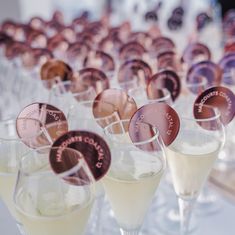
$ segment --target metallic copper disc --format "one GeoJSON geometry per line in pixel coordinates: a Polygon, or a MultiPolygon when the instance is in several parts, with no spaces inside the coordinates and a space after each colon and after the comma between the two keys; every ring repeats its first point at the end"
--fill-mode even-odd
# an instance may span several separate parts
{"type": "MultiPolygon", "coordinates": [[[[88,166],[96,181],[100,180],[108,171],[111,163],[111,154],[108,146],[104,139],[97,134],[92,132],[84,131],[70,131],[59,137],[53,144],[53,147],[58,147],[58,149],[54,149],[52,148],[49,156],[51,166],[54,172],[57,174],[63,173],[67,171],[76,166],[81,158],[84,158],[88,166]],[[71,152],[65,148],[70,148],[78,151],[78,154],[70,154],[71,152]]],[[[85,182],[88,178],[86,172],[82,169],[78,169],[75,173],[68,176],[65,180],[66,180],[73,184],[77,184],[81,184],[81,180],[82,178],[85,182]],[[77,183],[76,182],[76,176],[77,178],[77,183]]]]}
{"type": "Polygon", "coordinates": [[[71,80],[72,76],[72,70],[70,66],[64,62],[59,60],[53,59],[49,60],[41,67],[40,76],[41,74],[41,80],[49,81],[48,86],[50,89],[54,83],[56,83],[57,80],[61,82],[62,81],[64,81],[71,80]]]}
{"type": "Polygon", "coordinates": [[[138,79],[138,83],[145,86],[145,85],[150,79],[152,75],[152,70],[150,66],[145,62],[141,60],[137,59],[133,60],[127,61],[123,64],[122,64],[118,72],[118,79],[119,83],[130,81],[137,78],[138,79]]]}
{"type": "Polygon", "coordinates": [[[89,86],[92,86],[95,90],[97,94],[98,94],[104,90],[109,88],[109,81],[106,75],[100,70],[93,68],[84,68],[78,72],[78,76],[77,80],[89,86]]]}
{"type": "Polygon", "coordinates": [[[69,47],[69,43],[61,34],[57,34],[52,37],[48,39],[47,44],[47,48],[55,53],[57,51],[62,54],[66,52],[69,47]]]}
{"type": "Polygon", "coordinates": [[[142,59],[143,57],[143,56],[146,52],[145,48],[139,43],[135,41],[131,42],[129,42],[125,44],[120,48],[119,55],[119,59],[122,61],[124,61],[136,59],[142,59]]]}
{"type": "Polygon", "coordinates": [[[94,67],[101,70],[105,72],[113,72],[115,69],[115,64],[113,58],[108,54],[102,51],[90,51],[87,56],[84,60],[84,64],[83,62],[84,67],[94,67]]]}
{"type": "Polygon", "coordinates": [[[152,44],[149,51],[150,51],[151,54],[155,56],[159,54],[160,53],[167,51],[174,51],[175,49],[175,45],[174,43],[170,38],[161,36],[156,38],[152,41],[152,44]]]}
{"type": "Polygon", "coordinates": [[[165,88],[168,89],[171,94],[173,102],[180,94],[181,90],[181,84],[180,80],[178,76],[174,71],[170,70],[164,70],[152,76],[147,85],[147,89],[146,89],[149,99],[156,99],[156,90],[165,88]]]}
{"type": "Polygon", "coordinates": [[[231,122],[235,115],[235,96],[233,92],[229,89],[225,87],[218,86],[216,87],[212,87],[208,89],[198,96],[199,97],[195,100],[194,107],[194,114],[195,118],[200,119],[212,118],[211,117],[211,112],[208,112],[208,107],[211,107],[216,108],[219,110],[221,117],[221,121],[226,125],[230,122],[231,122]]]}
{"type": "Polygon", "coordinates": [[[235,83],[235,52],[231,52],[224,55],[222,59],[220,60],[219,65],[223,72],[222,79],[222,81],[226,84],[230,85],[234,85],[235,83]]]}
{"type": "Polygon", "coordinates": [[[100,118],[113,114],[114,111],[116,111],[120,119],[120,120],[129,119],[131,118],[134,113],[137,109],[137,106],[134,100],[134,99],[127,95],[127,93],[122,90],[118,89],[109,89],[105,90],[99,94],[97,96],[93,105],[93,113],[95,118],[100,118]],[[114,105],[114,109],[113,111],[113,107],[114,105]]]}
{"type": "Polygon", "coordinates": [[[51,105],[43,103],[34,103],[25,107],[19,114],[16,120],[16,127],[18,136],[22,139],[25,144],[32,148],[35,148],[47,145],[51,145],[59,136],[68,131],[68,124],[65,116],[62,111],[55,107],[51,105]]]}
{"type": "Polygon", "coordinates": [[[211,61],[203,61],[196,64],[192,65],[188,71],[186,79],[188,83],[194,83],[197,78],[198,77],[200,76],[206,78],[208,82],[208,86],[210,87],[212,86],[216,86],[220,85],[222,78],[222,71],[219,66],[211,61]]]}
{"type": "Polygon", "coordinates": [[[211,53],[208,47],[205,45],[201,43],[190,43],[186,48],[183,53],[182,60],[184,62],[189,65],[200,62],[200,61],[211,60],[211,53]]]}
{"type": "MultiPolygon", "coordinates": [[[[129,134],[131,139],[134,143],[146,141],[153,137],[154,133],[154,128],[156,128],[162,138],[162,139],[166,146],[170,145],[174,141],[178,134],[180,126],[180,120],[175,110],[168,105],[164,103],[154,103],[148,104],[143,106],[136,111],[132,117],[129,124],[129,134]]],[[[139,145],[145,150],[146,146],[139,145]]]]}

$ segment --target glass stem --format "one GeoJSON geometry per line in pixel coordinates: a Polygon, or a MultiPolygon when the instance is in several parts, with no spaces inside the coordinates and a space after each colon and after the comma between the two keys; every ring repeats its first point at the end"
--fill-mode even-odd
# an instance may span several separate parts
{"type": "Polygon", "coordinates": [[[189,231],[189,227],[192,213],[192,210],[194,206],[196,200],[195,199],[189,200],[184,200],[180,198],[178,198],[178,200],[180,215],[181,231],[180,235],[188,235],[189,231]]]}
{"type": "Polygon", "coordinates": [[[139,235],[139,230],[130,231],[126,231],[122,229],[119,230],[121,230],[121,234],[124,235],[139,235]]]}

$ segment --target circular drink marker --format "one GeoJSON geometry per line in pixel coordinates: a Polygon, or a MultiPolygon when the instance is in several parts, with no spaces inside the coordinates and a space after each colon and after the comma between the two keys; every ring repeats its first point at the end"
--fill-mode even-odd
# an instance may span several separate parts
{"type": "Polygon", "coordinates": [[[129,133],[130,137],[133,142],[141,142],[146,141],[152,138],[154,134],[153,128],[156,128],[162,138],[165,145],[168,146],[174,141],[178,134],[180,126],[180,120],[175,110],[168,105],[164,103],[152,103],[143,106],[136,111],[132,117],[129,124],[129,133]]]}
{"type": "Polygon", "coordinates": [[[30,30],[30,31],[27,35],[27,42],[32,46],[30,47],[37,48],[45,48],[47,45],[47,38],[43,31],[35,30],[30,30]]]}
{"type": "Polygon", "coordinates": [[[200,119],[212,118],[211,117],[211,112],[208,111],[208,107],[217,108],[220,112],[222,123],[226,125],[233,120],[235,113],[235,96],[233,92],[227,88],[225,87],[218,86],[216,87],[212,87],[208,89],[198,96],[199,97],[195,100],[194,107],[194,114],[195,118],[200,119]]]}
{"type": "Polygon", "coordinates": [[[192,65],[187,74],[186,80],[190,83],[194,83],[197,77],[202,77],[206,78],[208,82],[208,86],[216,86],[220,85],[222,78],[222,71],[218,65],[210,61],[203,61],[196,64],[192,65]]]}
{"type": "Polygon", "coordinates": [[[106,37],[102,39],[99,43],[98,48],[100,48],[102,51],[117,55],[120,49],[123,44],[121,40],[117,37],[106,36],[106,37]]]}
{"type": "Polygon", "coordinates": [[[24,143],[30,147],[35,148],[47,145],[51,145],[59,136],[68,131],[68,124],[65,116],[62,111],[55,107],[51,105],[43,103],[34,103],[25,107],[19,114],[16,120],[16,128],[18,136],[23,139],[24,143]]]}
{"type": "Polygon", "coordinates": [[[146,89],[149,99],[155,99],[156,97],[156,90],[165,88],[168,89],[171,94],[173,102],[179,95],[181,90],[181,84],[180,80],[178,76],[174,71],[170,70],[164,70],[152,76],[147,85],[147,89],[146,89]]]}
{"type": "Polygon", "coordinates": [[[227,53],[231,52],[235,52],[235,42],[229,43],[231,42],[227,43],[226,43],[224,47],[224,52],[227,53]]]}
{"type": "Polygon", "coordinates": [[[60,82],[64,81],[71,80],[72,74],[72,70],[70,66],[62,61],[61,60],[51,59],[52,60],[48,60],[41,68],[40,74],[41,76],[41,80],[52,82],[51,86],[50,84],[49,87],[50,89],[52,85],[54,84],[52,83],[56,83],[56,81],[60,82]]]}
{"type": "Polygon", "coordinates": [[[5,55],[7,58],[11,60],[15,58],[20,56],[27,51],[30,51],[30,47],[24,43],[23,42],[11,41],[10,43],[6,44],[5,55]]]}
{"type": "Polygon", "coordinates": [[[152,42],[151,48],[150,49],[150,53],[154,54],[155,55],[156,55],[162,52],[169,51],[174,51],[175,49],[175,45],[173,41],[171,39],[167,37],[160,36],[160,37],[155,38],[152,42]]]}
{"type": "Polygon", "coordinates": [[[119,57],[119,58],[121,61],[125,61],[133,59],[142,59],[143,56],[146,52],[145,48],[139,43],[135,41],[131,42],[129,42],[125,44],[120,48],[119,57]]]}
{"type": "Polygon", "coordinates": [[[29,22],[29,24],[32,28],[37,30],[42,29],[43,29],[43,28],[45,25],[45,21],[40,17],[32,17],[29,22]]]}
{"type": "Polygon", "coordinates": [[[127,61],[123,64],[122,64],[118,72],[118,79],[119,83],[130,81],[137,78],[139,83],[140,84],[145,85],[150,79],[152,75],[152,71],[150,66],[145,62],[141,60],[137,59],[133,60],[127,61]]]}
{"type": "Polygon", "coordinates": [[[176,53],[173,51],[163,51],[157,55],[157,58],[158,70],[167,69],[172,69],[176,71],[178,71],[180,68],[179,63],[177,63],[176,53]]]}
{"type": "Polygon", "coordinates": [[[80,60],[80,57],[82,61],[87,55],[90,49],[89,45],[84,42],[85,43],[81,43],[77,42],[76,43],[70,44],[70,45],[66,53],[67,53],[67,56],[70,61],[74,62],[75,61],[76,63],[76,60],[80,60]]]}
{"type": "Polygon", "coordinates": [[[205,45],[201,43],[190,43],[186,48],[183,53],[182,60],[184,62],[190,65],[201,61],[210,60],[211,58],[211,53],[208,47],[205,45]]]}
{"type": "Polygon", "coordinates": [[[69,42],[60,34],[57,34],[51,38],[48,39],[47,48],[55,53],[56,52],[65,53],[67,50],[69,46],[69,42]]]}
{"type": "Polygon", "coordinates": [[[135,32],[131,33],[129,37],[128,38],[129,41],[134,41],[139,43],[145,47],[143,48],[149,48],[152,43],[152,39],[150,35],[146,32],[143,32],[139,31],[141,32],[135,32]]]}
{"type": "Polygon", "coordinates": [[[223,72],[222,79],[222,81],[226,84],[230,85],[234,85],[235,83],[235,52],[231,53],[229,53],[225,54],[221,60],[220,59],[219,65],[223,72]]]}
{"type": "Polygon", "coordinates": [[[125,91],[118,89],[108,89],[106,90],[105,90],[99,94],[97,96],[93,105],[93,113],[95,118],[101,118],[105,116],[108,116],[114,113],[114,111],[117,112],[118,116],[119,119],[122,120],[126,119],[130,119],[134,113],[137,109],[137,106],[133,98],[130,97],[125,91]]]}
{"type": "Polygon", "coordinates": [[[104,90],[109,88],[109,81],[105,73],[100,70],[93,68],[84,68],[78,72],[78,75],[77,79],[83,83],[94,88],[97,94],[98,94],[104,90]]]}
{"type": "MultiPolygon", "coordinates": [[[[54,143],[52,147],[59,147],[55,149],[52,148],[49,157],[50,163],[53,170],[56,174],[61,174],[66,172],[76,166],[81,158],[84,158],[93,176],[96,181],[100,180],[108,171],[111,163],[111,154],[108,146],[104,139],[99,136],[99,135],[92,132],[84,131],[70,131],[59,137],[54,143]],[[70,148],[75,150],[79,153],[72,154],[65,148],[70,148]]],[[[78,185],[85,183],[81,181],[82,179],[86,180],[87,176],[85,172],[80,169],[76,172],[68,176],[65,180],[73,184],[78,185]]]]}
{"type": "Polygon", "coordinates": [[[102,51],[90,51],[87,56],[84,60],[84,64],[83,62],[84,67],[95,67],[99,69],[103,69],[101,70],[107,72],[112,72],[115,70],[115,66],[113,58],[108,54],[102,51]]]}

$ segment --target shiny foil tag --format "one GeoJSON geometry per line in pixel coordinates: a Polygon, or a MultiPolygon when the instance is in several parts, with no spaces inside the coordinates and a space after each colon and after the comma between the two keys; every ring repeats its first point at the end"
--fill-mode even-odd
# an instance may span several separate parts
{"type": "Polygon", "coordinates": [[[158,55],[160,53],[167,51],[174,51],[175,49],[175,45],[174,43],[170,38],[161,36],[156,38],[152,41],[151,49],[150,47],[150,53],[154,55],[158,55]]]}
{"type": "Polygon", "coordinates": [[[113,58],[108,54],[102,51],[90,51],[84,60],[84,64],[83,62],[84,67],[94,67],[98,69],[100,69],[105,72],[113,72],[115,69],[115,64],[113,58]]]}
{"type": "MultiPolygon", "coordinates": [[[[168,105],[164,103],[152,103],[143,106],[136,111],[132,117],[129,124],[129,134],[131,139],[134,143],[146,141],[151,139],[158,131],[163,141],[166,146],[170,145],[174,141],[178,134],[180,126],[180,121],[178,116],[175,110],[168,105]]],[[[143,150],[149,149],[155,150],[159,150],[156,146],[151,148],[152,143],[148,143],[140,146],[143,150]]]]}
{"type": "Polygon", "coordinates": [[[223,83],[230,85],[235,85],[235,52],[231,53],[229,53],[225,54],[221,60],[220,59],[219,65],[223,72],[222,79],[223,83]]]}
{"type": "Polygon", "coordinates": [[[34,103],[25,107],[19,114],[16,120],[16,129],[18,136],[22,139],[25,144],[32,148],[35,148],[47,145],[51,145],[54,141],[56,139],[61,135],[68,131],[68,124],[65,116],[62,111],[55,107],[51,105],[43,103],[34,103]]]}
{"type": "Polygon", "coordinates": [[[121,120],[130,119],[137,109],[137,106],[133,98],[130,97],[125,91],[118,89],[108,89],[101,92],[103,93],[98,94],[95,100],[93,107],[93,113],[95,118],[101,118],[112,114],[115,112],[117,113],[119,120],[121,120]]]}
{"type": "Polygon", "coordinates": [[[183,53],[182,60],[184,62],[189,65],[203,61],[212,59],[211,58],[211,53],[209,49],[206,45],[196,42],[197,43],[192,43],[187,46],[183,53]]]}
{"type": "Polygon", "coordinates": [[[48,86],[46,87],[51,88],[55,83],[59,82],[68,81],[66,80],[71,80],[72,74],[73,74],[72,71],[71,67],[67,64],[60,60],[52,59],[53,60],[48,60],[41,68],[40,74],[41,76],[41,80],[46,81],[48,86]]]}
{"type": "Polygon", "coordinates": [[[146,32],[132,32],[129,37],[128,40],[131,41],[135,41],[139,43],[145,47],[143,48],[148,48],[150,47],[152,43],[152,39],[150,35],[146,32]]]}
{"type": "Polygon", "coordinates": [[[207,83],[209,87],[214,86],[216,86],[220,85],[222,78],[222,71],[219,66],[211,61],[203,61],[196,64],[192,65],[187,74],[186,81],[190,83],[194,83],[196,81],[197,83],[197,78],[200,77],[204,77],[207,81],[207,83]]]}
{"type": "MultiPolygon", "coordinates": [[[[195,100],[193,113],[194,112],[195,119],[205,119],[209,118],[214,117],[213,112],[217,111],[215,110],[217,109],[220,113],[220,117],[223,124],[226,125],[230,122],[231,122],[234,117],[235,113],[235,96],[233,92],[229,89],[225,87],[218,86],[216,87],[212,87],[208,89],[198,96],[199,97],[195,100]],[[214,110],[216,111],[211,111],[213,107],[214,110]]],[[[214,126],[212,122],[212,126],[208,125],[209,126],[201,126],[207,129],[212,129],[214,126]]],[[[199,124],[201,124],[200,121],[199,124]]]]}
{"type": "Polygon", "coordinates": [[[121,83],[133,80],[137,78],[139,84],[145,86],[146,84],[150,79],[152,75],[152,70],[150,66],[145,62],[141,60],[137,59],[133,60],[127,61],[123,64],[122,64],[118,72],[118,79],[119,83],[121,83]]]}
{"type": "Polygon", "coordinates": [[[125,44],[120,48],[119,57],[120,60],[123,61],[131,60],[136,59],[142,59],[144,54],[146,53],[146,51],[144,47],[139,43],[135,41],[131,42],[129,42],[125,44]]]}
{"type": "Polygon", "coordinates": [[[148,83],[146,91],[149,99],[156,99],[156,92],[158,89],[162,89],[164,88],[168,89],[171,94],[173,102],[180,94],[181,88],[181,83],[179,78],[177,74],[172,70],[164,70],[152,76],[148,83]]]}
{"type": "Polygon", "coordinates": [[[95,90],[97,94],[98,94],[104,90],[109,88],[109,82],[108,78],[105,73],[100,70],[93,68],[85,68],[81,70],[78,73],[77,81],[79,81],[89,86],[92,86],[95,90]]]}
{"type": "Polygon", "coordinates": [[[103,51],[111,54],[114,55],[118,54],[120,49],[123,44],[120,38],[116,37],[106,36],[106,37],[102,39],[99,43],[98,48],[99,48],[103,51]]]}
{"type": "MultiPolygon", "coordinates": [[[[52,147],[57,147],[57,149],[52,148],[49,157],[51,166],[54,172],[57,174],[65,173],[75,167],[78,163],[83,157],[87,164],[93,176],[96,181],[100,180],[108,172],[111,162],[111,155],[110,150],[107,144],[104,139],[97,134],[92,132],[86,131],[70,131],[59,137],[54,143],[52,147]],[[75,150],[79,153],[71,154],[70,155],[70,151],[66,150],[66,148],[70,148],[75,150]]],[[[77,185],[86,184],[88,178],[86,172],[81,168],[67,176],[67,177],[64,179],[72,184],[77,185]]]]}

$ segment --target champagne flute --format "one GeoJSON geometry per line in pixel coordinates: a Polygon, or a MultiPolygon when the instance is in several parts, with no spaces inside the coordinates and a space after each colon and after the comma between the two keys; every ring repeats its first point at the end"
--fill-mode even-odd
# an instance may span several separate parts
{"type": "Polygon", "coordinates": [[[14,203],[18,217],[23,224],[23,228],[28,235],[37,235],[41,234],[48,235],[62,235],[66,234],[73,235],[83,235],[90,215],[94,199],[93,179],[89,169],[84,159],[78,151],[68,148],[63,148],[62,154],[66,154],[66,158],[74,159],[74,157],[80,157],[77,165],[62,173],[56,175],[51,168],[49,154],[52,152],[57,153],[62,150],[57,147],[44,146],[30,151],[22,157],[19,167],[18,175],[14,195],[14,203]]]}
{"type": "MultiPolygon", "coordinates": [[[[113,122],[120,120],[115,108],[112,104],[101,101],[85,101],[77,102],[77,104],[71,107],[69,110],[67,119],[69,124],[70,129],[74,130],[82,128],[82,129],[89,130],[103,136],[104,134],[103,128],[113,122]],[[94,105],[97,107],[96,111],[100,117],[96,119],[93,114],[92,109],[94,105]],[[104,114],[104,106],[106,111],[104,114]]],[[[107,213],[102,210],[105,204],[104,191],[103,187],[101,182],[97,182],[95,186],[96,190],[96,201],[93,210],[91,218],[91,226],[89,226],[88,234],[101,234],[102,225],[103,213],[107,213]]]]}
{"type": "Polygon", "coordinates": [[[104,128],[107,139],[110,144],[112,156],[112,161],[110,169],[107,175],[102,179],[105,191],[109,200],[122,235],[138,235],[150,204],[158,187],[166,167],[166,162],[165,158],[164,145],[158,131],[154,128],[154,137],[143,142],[132,143],[125,129],[129,122],[129,120],[122,120],[113,123],[104,128]],[[149,146],[149,151],[143,151],[140,147],[149,146]],[[153,149],[153,146],[157,146],[158,151],[153,149]]]}
{"type": "Polygon", "coordinates": [[[220,115],[216,112],[210,118],[202,119],[196,119],[193,117],[181,117],[181,127],[178,135],[176,139],[167,149],[167,158],[170,171],[172,175],[173,185],[178,198],[180,212],[181,228],[181,235],[185,235],[189,234],[189,225],[194,205],[211,170],[225,141],[225,133],[223,125],[220,119],[220,115]],[[213,126],[213,130],[209,128],[213,126]]]}
{"type": "MultiPolygon", "coordinates": [[[[18,227],[22,234],[24,234],[21,229],[21,224],[16,217],[15,209],[13,203],[13,196],[14,186],[16,181],[20,158],[23,154],[29,151],[29,147],[34,145],[35,138],[40,136],[43,134],[39,131],[36,136],[30,136],[23,138],[18,137],[16,129],[16,123],[15,119],[9,119],[0,122],[0,181],[0,197],[7,207],[9,211],[13,217],[16,221],[18,227]],[[27,145],[23,144],[27,142],[27,145]]],[[[30,122],[30,118],[26,121],[30,122]]],[[[36,120],[31,120],[35,123],[36,120]]],[[[20,120],[23,121],[23,119],[20,120]]]]}

